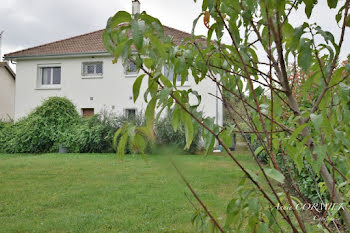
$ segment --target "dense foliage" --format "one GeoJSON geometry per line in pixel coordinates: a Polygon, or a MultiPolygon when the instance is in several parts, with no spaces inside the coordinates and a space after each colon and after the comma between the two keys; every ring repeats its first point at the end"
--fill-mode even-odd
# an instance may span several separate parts
{"type": "Polygon", "coordinates": [[[57,151],[59,145],[64,137],[65,133],[74,125],[78,122],[80,117],[74,105],[68,99],[59,97],[51,97],[44,101],[42,105],[38,107],[26,117],[11,125],[7,126],[0,131],[0,151],[7,153],[42,153],[46,152],[57,151]]]}
{"type": "MultiPolygon", "coordinates": [[[[14,124],[0,122],[0,152],[7,153],[34,153],[57,152],[59,145],[67,148],[70,153],[102,153],[113,152],[120,139],[118,137],[113,144],[114,133],[126,123],[142,127],[145,123],[144,113],[140,112],[131,119],[124,115],[118,115],[105,111],[88,118],[83,118],[79,116],[74,105],[68,99],[59,97],[51,97],[45,101],[31,113],[14,124]]],[[[185,142],[185,132],[182,124],[175,133],[168,116],[160,118],[155,128],[155,144],[147,143],[145,148],[147,153],[157,153],[159,147],[172,145],[180,154],[184,152],[185,142]]],[[[200,133],[198,133],[195,138],[191,146],[186,152],[193,153],[197,152],[200,148],[200,133]]],[[[127,140],[126,147],[127,153],[138,153],[137,149],[135,152],[127,140]]]]}
{"type": "MultiPolygon", "coordinates": [[[[175,147],[179,152],[185,148],[186,142],[184,126],[183,125],[179,126],[177,130],[175,131],[172,126],[171,117],[172,111],[168,111],[166,116],[165,116],[158,121],[155,126],[155,135],[156,141],[155,139],[156,144],[161,146],[163,145],[169,147],[175,147]]],[[[192,154],[198,152],[201,148],[201,130],[196,130],[197,134],[195,135],[190,147],[184,151],[192,154]]],[[[195,123],[198,129],[199,125],[195,123]]]]}
{"type": "Polygon", "coordinates": [[[82,118],[64,135],[64,139],[63,144],[67,148],[69,152],[90,153],[96,153],[113,152],[112,140],[115,132],[119,127],[113,123],[116,123],[110,118],[106,117],[102,115],[95,115],[88,118],[82,118]]]}
{"type": "MultiPolygon", "coordinates": [[[[132,15],[122,10],[109,19],[103,37],[106,48],[116,59],[125,63],[129,60],[134,61],[141,73],[134,83],[133,93],[135,101],[140,95],[140,86],[143,81],[148,82],[148,90],[142,95],[148,103],[146,110],[146,127],[138,128],[128,124],[116,133],[126,140],[130,138],[134,147],[143,150],[145,141],[153,138],[153,129],[156,109],[176,109],[172,115],[172,125],[175,131],[182,122],[185,132],[187,149],[196,135],[193,119],[202,127],[205,150],[210,151],[217,140],[245,176],[227,208],[227,215],[225,225],[220,224],[193,189],[190,189],[209,221],[201,221],[210,231],[231,232],[292,232],[345,231],[350,228],[349,202],[350,198],[350,162],[349,158],[350,144],[350,83],[349,79],[350,67],[348,63],[341,64],[339,60],[343,47],[345,31],[350,25],[349,6],[350,0],[315,1],[311,0],[262,0],[258,1],[244,0],[203,0],[201,13],[193,23],[192,37],[179,44],[165,34],[160,21],[144,12],[132,15]],[[174,75],[180,75],[182,86],[190,72],[190,81],[197,84],[207,79],[216,84],[219,93],[215,96],[224,104],[232,123],[222,128],[209,118],[201,118],[194,114],[200,105],[201,97],[194,89],[179,87],[176,81],[170,82],[161,71],[164,66],[174,68],[174,75]],[[330,12],[337,11],[335,18],[329,17],[328,24],[341,27],[337,37],[316,23],[311,23],[307,20],[298,25],[290,21],[291,14],[298,14],[300,19],[310,18],[318,4],[330,12]],[[260,169],[253,172],[246,168],[229,149],[232,142],[232,133],[238,131],[246,141],[252,157],[260,169]],[[300,174],[306,180],[313,180],[318,192],[326,195],[318,195],[317,203],[312,203],[300,191],[304,186],[292,175],[293,171],[300,174]],[[193,35],[200,18],[208,29],[206,38],[193,35]],[[270,162],[265,167],[255,155],[264,150],[270,162]],[[232,98],[240,102],[244,113],[240,114],[233,106],[232,98]],[[318,210],[296,208],[301,205],[318,205],[318,210]],[[332,209],[323,206],[328,203],[338,203],[338,208],[332,209]],[[230,43],[222,43],[224,33],[230,38],[230,43]],[[287,166],[285,170],[278,161],[284,158],[287,166]],[[251,143],[256,141],[261,145],[255,151],[251,143]],[[313,216],[317,221],[306,221],[305,215],[313,216]],[[197,99],[195,105],[189,99],[197,99]],[[302,81],[299,77],[309,77],[302,81]],[[291,64],[294,69],[287,69],[291,64]]],[[[122,155],[125,149],[122,143],[117,152],[122,155]]]]}

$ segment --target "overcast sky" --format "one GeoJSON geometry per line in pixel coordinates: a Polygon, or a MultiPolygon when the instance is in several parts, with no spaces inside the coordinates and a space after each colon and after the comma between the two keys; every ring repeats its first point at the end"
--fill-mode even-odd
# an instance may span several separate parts
{"type": "MultiPolygon", "coordinates": [[[[131,11],[131,0],[41,0],[0,0],[0,29],[5,31],[2,42],[2,54],[3,54],[34,46],[101,29],[105,27],[107,19],[119,10],[131,11]]],[[[148,13],[160,19],[163,24],[169,26],[185,31],[190,32],[192,27],[192,22],[200,12],[201,8],[201,0],[196,3],[192,0],[140,0],[141,4],[141,11],[145,10],[148,13]]],[[[319,4],[316,7],[311,20],[316,21],[326,29],[335,33],[339,32],[339,28],[334,20],[335,10],[330,13],[326,6],[326,0],[319,0],[319,4]]],[[[345,38],[342,57],[344,60],[346,56],[350,51],[349,31],[345,38]]],[[[292,17],[290,21],[294,26],[300,25],[304,19],[296,12],[292,17]]],[[[201,34],[205,33],[204,27],[200,23],[201,27],[196,32],[201,34]]],[[[299,10],[303,12],[303,7],[299,10]]]]}

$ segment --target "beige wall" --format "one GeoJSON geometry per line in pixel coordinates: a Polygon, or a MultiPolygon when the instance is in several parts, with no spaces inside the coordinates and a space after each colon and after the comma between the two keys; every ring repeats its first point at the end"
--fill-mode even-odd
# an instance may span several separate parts
{"type": "Polygon", "coordinates": [[[14,119],[15,105],[15,80],[11,74],[9,72],[4,66],[1,66],[0,69],[0,120],[9,121],[14,119]]]}

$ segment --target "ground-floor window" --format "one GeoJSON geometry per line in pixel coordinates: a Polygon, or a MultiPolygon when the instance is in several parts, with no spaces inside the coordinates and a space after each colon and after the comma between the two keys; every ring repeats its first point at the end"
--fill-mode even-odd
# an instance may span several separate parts
{"type": "Polygon", "coordinates": [[[125,114],[128,119],[131,120],[135,119],[136,115],[136,109],[125,109],[125,114]]]}
{"type": "Polygon", "coordinates": [[[82,108],[82,115],[84,118],[89,117],[94,115],[94,108],[82,108]]]}

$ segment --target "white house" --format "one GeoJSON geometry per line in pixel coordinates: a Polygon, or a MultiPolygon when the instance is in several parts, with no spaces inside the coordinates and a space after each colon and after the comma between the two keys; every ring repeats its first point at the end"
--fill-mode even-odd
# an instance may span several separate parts
{"type": "MultiPolygon", "coordinates": [[[[117,113],[133,114],[137,111],[143,110],[146,106],[142,96],[134,103],[132,96],[132,86],[137,76],[134,64],[130,63],[128,67],[124,68],[121,61],[115,64],[112,63],[113,57],[106,50],[102,41],[102,36],[103,30],[97,31],[62,40],[19,51],[4,55],[5,59],[16,62],[17,75],[16,80],[15,115],[15,120],[27,115],[32,109],[41,104],[43,100],[51,96],[64,96],[70,99],[77,107],[81,114],[87,116],[105,110],[117,113]]],[[[202,102],[200,108],[206,116],[216,117],[217,123],[222,124],[222,103],[208,93],[216,94],[216,87],[211,81],[205,81],[196,87],[193,79],[190,76],[186,85],[198,91],[202,96],[202,102]]],[[[175,43],[179,43],[183,39],[190,36],[188,33],[168,27],[164,27],[165,33],[173,38],[175,43]]],[[[140,94],[146,90],[146,82],[144,82],[140,94]]],[[[138,10],[137,4],[132,10],[138,10]]],[[[133,4],[139,2],[134,0],[133,4]]]]}
{"type": "Polygon", "coordinates": [[[0,120],[5,121],[10,121],[14,119],[15,115],[15,82],[16,76],[12,69],[10,67],[7,62],[0,62],[0,120]]]}

